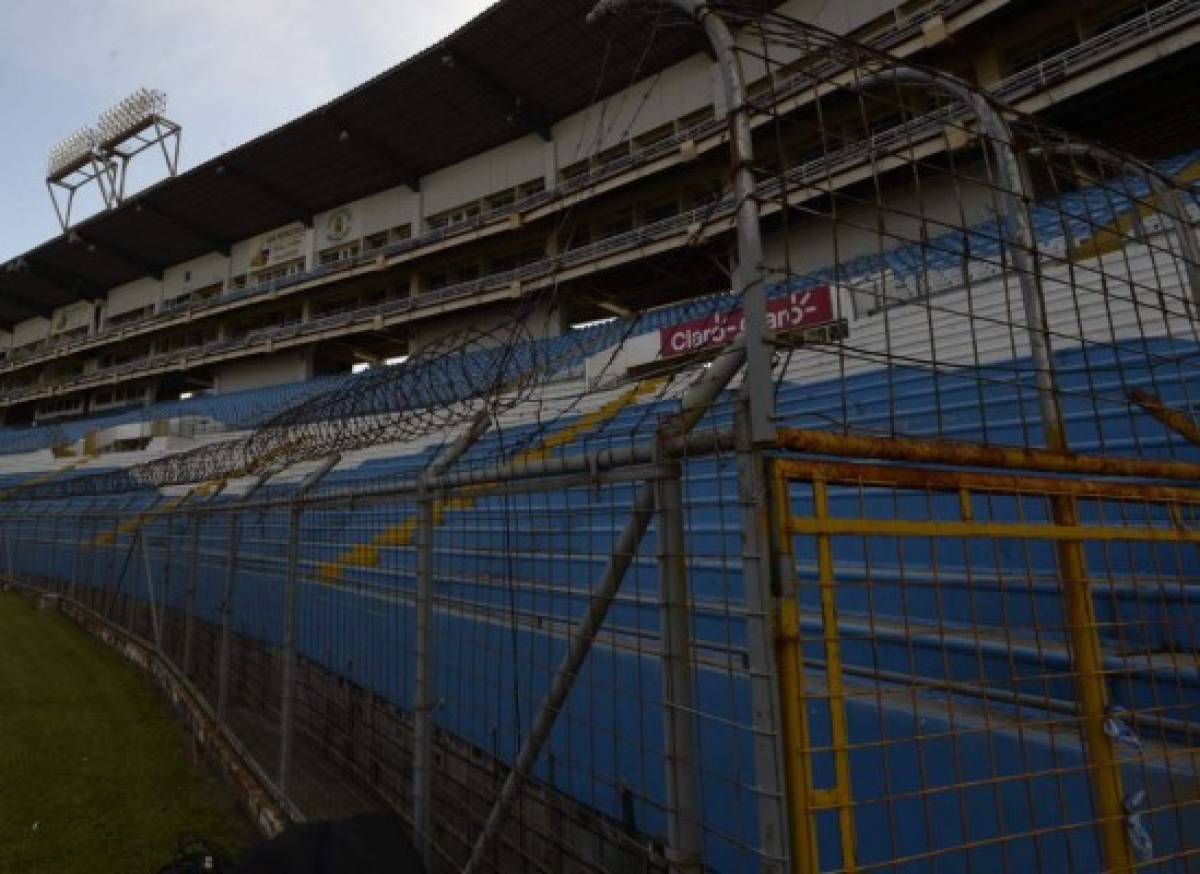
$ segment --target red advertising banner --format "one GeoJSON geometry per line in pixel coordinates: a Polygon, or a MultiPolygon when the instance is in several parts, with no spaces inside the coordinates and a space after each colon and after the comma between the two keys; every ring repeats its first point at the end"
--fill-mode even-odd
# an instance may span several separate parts
{"type": "MultiPolygon", "coordinates": [[[[667,358],[689,354],[705,349],[718,348],[733,342],[744,328],[744,311],[739,309],[728,313],[718,313],[666,328],[660,330],[660,349],[662,358],[667,358]]],[[[821,286],[804,291],[795,292],[787,296],[767,299],[767,316],[769,328],[779,334],[829,323],[834,320],[832,289],[828,286],[821,286]]]]}

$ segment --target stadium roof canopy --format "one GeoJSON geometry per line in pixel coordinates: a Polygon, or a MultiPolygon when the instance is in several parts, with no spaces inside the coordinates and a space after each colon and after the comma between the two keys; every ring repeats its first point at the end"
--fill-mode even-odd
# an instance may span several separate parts
{"type": "MultiPolygon", "coordinates": [[[[446,39],[327,104],[241,146],[128,198],[119,208],[99,213],[0,268],[0,325],[6,326],[77,300],[96,298],[109,288],[147,276],[159,276],[163,268],[212,251],[227,251],[231,244],[357,198],[407,182],[524,135],[549,136],[549,124],[705,48],[701,30],[669,12],[651,29],[651,12],[615,16],[590,26],[584,20],[595,0],[501,0],[446,39]]],[[[771,8],[779,1],[757,0],[740,4],[771,8]]]]}

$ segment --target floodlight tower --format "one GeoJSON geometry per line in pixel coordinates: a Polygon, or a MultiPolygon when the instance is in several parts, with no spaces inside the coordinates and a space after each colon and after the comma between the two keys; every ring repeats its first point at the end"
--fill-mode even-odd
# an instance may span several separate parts
{"type": "Polygon", "coordinates": [[[129,166],[134,157],[158,145],[161,150],[169,176],[177,175],[182,130],[180,126],[166,117],[167,94],[155,89],[141,88],[101,114],[96,125],[97,149],[113,166],[113,206],[124,200],[129,166]]]}
{"type": "Polygon", "coordinates": [[[60,224],[64,232],[70,227],[75,197],[79,190],[93,184],[97,186],[106,208],[113,206],[114,178],[113,169],[98,151],[96,131],[85,126],[53,146],[49,153],[46,184],[60,224]]]}
{"type": "Polygon", "coordinates": [[[70,228],[75,197],[80,190],[94,184],[98,189],[105,209],[113,209],[124,200],[130,163],[138,155],[157,146],[161,149],[169,176],[175,176],[178,171],[182,127],[165,117],[167,95],[161,91],[141,88],[101,114],[95,126],[82,128],[53,147],[50,151],[46,183],[63,232],[70,228]]]}

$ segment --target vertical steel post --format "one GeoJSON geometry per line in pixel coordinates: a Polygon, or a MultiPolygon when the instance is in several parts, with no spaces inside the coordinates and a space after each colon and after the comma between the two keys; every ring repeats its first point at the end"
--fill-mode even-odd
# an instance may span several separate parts
{"type": "Polygon", "coordinates": [[[7,576],[10,581],[15,581],[15,575],[11,541],[11,537],[6,526],[3,531],[5,546],[5,552],[7,567],[7,576]]]}
{"type": "MultiPolygon", "coordinates": [[[[822,621],[827,703],[834,768],[833,800],[838,818],[842,869],[853,870],[857,867],[855,829],[850,764],[848,719],[846,711],[832,547],[832,536],[820,533],[817,537],[818,563],[818,582],[822,621]]],[[[827,482],[815,478],[812,483],[815,518],[824,522],[829,518],[827,482]]]]}
{"type": "Polygon", "coordinates": [[[218,726],[224,727],[227,714],[229,687],[229,676],[231,659],[233,598],[235,593],[238,555],[238,538],[240,523],[240,517],[235,509],[229,512],[230,523],[228,539],[226,580],[221,608],[221,635],[219,661],[217,713],[218,726]]]}
{"type": "Polygon", "coordinates": [[[416,682],[414,708],[413,810],[415,838],[426,867],[432,870],[432,759],[433,716],[436,704],[435,695],[433,621],[434,573],[433,547],[434,511],[432,495],[424,488],[418,498],[416,605],[416,682]]]}
{"type": "Polygon", "coordinates": [[[789,801],[789,823],[791,843],[791,873],[796,874],[815,874],[819,867],[811,759],[811,742],[805,702],[806,693],[799,621],[798,595],[795,578],[795,559],[792,540],[788,527],[791,511],[788,482],[776,469],[772,482],[772,519],[777,541],[774,546],[778,564],[776,575],[778,582],[774,644],[779,676],[780,702],[784,756],[784,771],[789,801]]]}
{"type": "Polygon", "coordinates": [[[162,647],[161,628],[157,608],[153,582],[152,569],[149,551],[149,536],[147,532],[148,526],[143,526],[139,534],[141,543],[141,549],[144,565],[145,580],[148,596],[148,606],[150,613],[152,634],[156,650],[161,654],[162,647]]]}
{"type": "MultiPolygon", "coordinates": [[[[768,333],[760,213],[752,168],[755,159],[746,80],[734,36],[721,16],[703,0],[651,0],[678,9],[702,27],[720,67],[729,120],[736,207],[737,262],[732,273],[733,293],[741,295],[745,322],[746,372],[744,384],[750,403],[750,430],[756,444],[768,443],[775,438],[774,391],[768,333]]],[[[586,18],[590,23],[604,14],[619,11],[629,0],[600,0],[586,18]]]]}
{"type": "MultiPolygon", "coordinates": [[[[655,489],[650,483],[642,483],[635,493],[629,520],[613,546],[607,567],[593,590],[588,610],[569,634],[570,644],[540,705],[533,724],[503,785],[500,794],[472,849],[464,874],[474,874],[480,867],[491,841],[507,819],[523,780],[527,779],[565,704],[606,618],[626,573],[633,562],[655,510],[655,489]]],[[[745,360],[745,344],[740,338],[716,359],[706,373],[682,398],[678,418],[664,426],[668,436],[683,436],[690,432],[714,400],[740,370],[745,360]]]]}
{"type": "Polygon", "coordinates": [[[745,398],[740,398],[735,419],[738,487],[738,506],[741,525],[741,557],[753,728],[754,769],[758,814],[759,848],[764,874],[774,874],[787,868],[790,851],[788,836],[790,823],[787,815],[784,726],[778,663],[772,641],[772,556],[769,488],[762,454],[753,444],[745,398]]]}
{"type": "Polygon", "coordinates": [[[1046,447],[1055,452],[1067,452],[1067,444],[1058,399],[1050,338],[1045,312],[1040,267],[1036,258],[1037,247],[1028,205],[1029,198],[1025,177],[1015,151],[1011,130],[1005,119],[984,96],[953,76],[899,66],[875,74],[858,83],[860,89],[867,89],[878,83],[889,81],[901,86],[907,84],[940,91],[963,104],[979,121],[996,167],[1003,232],[1014,271],[1021,289],[1023,310],[1037,390],[1039,409],[1046,447]]]}
{"type": "Polygon", "coordinates": [[[65,595],[65,583],[57,572],[56,566],[60,555],[58,547],[62,518],[61,514],[55,514],[53,529],[51,536],[50,548],[46,550],[47,556],[47,568],[46,581],[47,587],[65,595]]]}
{"type": "Polygon", "coordinates": [[[703,869],[702,854],[703,840],[699,805],[696,714],[691,664],[692,654],[688,594],[682,468],[678,462],[660,462],[661,471],[654,484],[658,531],[659,607],[662,669],[663,673],[668,835],[667,857],[672,872],[699,872],[703,869]]]}
{"type": "MultiPolygon", "coordinates": [[[[137,547],[141,533],[139,527],[132,536],[135,540],[130,545],[130,551],[127,556],[121,573],[129,575],[128,586],[124,586],[126,601],[126,626],[129,634],[134,636],[136,629],[136,586],[137,564],[133,554],[137,547]]],[[[114,529],[114,553],[120,536],[119,521],[114,529]]],[[[116,559],[114,554],[114,569],[116,559]]]]}
{"type": "Polygon", "coordinates": [[[83,548],[84,531],[83,518],[80,517],[75,527],[75,539],[68,596],[72,600],[78,600],[80,584],[80,566],[83,548]]]}
{"type": "Polygon", "coordinates": [[[283,658],[281,682],[282,690],[280,726],[281,735],[278,785],[280,793],[286,797],[288,788],[292,741],[292,730],[296,657],[296,615],[298,603],[299,575],[299,544],[303,505],[297,501],[291,509],[289,526],[282,650],[283,658]]]}
{"type": "MultiPolygon", "coordinates": [[[[1079,701],[1079,716],[1087,757],[1087,766],[1099,819],[1098,828],[1104,857],[1109,871],[1122,872],[1135,870],[1135,861],[1125,820],[1124,797],[1120,767],[1113,741],[1105,730],[1109,703],[1094,603],[1081,540],[1061,540],[1056,547],[1075,688],[1079,701]]],[[[1067,494],[1051,497],[1052,518],[1056,526],[1079,529],[1076,500],[1067,494]]]]}
{"type": "Polygon", "coordinates": [[[170,604],[174,549],[175,512],[167,514],[167,521],[163,551],[163,566],[160,605],[159,604],[160,638],[159,648],[161,656],[165,656],[162,640],[167,637],[167,621],[170,604]]]}
{"type": "MultiPolygon", "coordinates": [[[[1065,455],[1069,447],[1059,403],[1034,230],[1028,207],[1029,197],[1025,178],[1007,122],[983,95],[953,77],[902,67],[878,73],[874,78],[938,89],[961,101],[976,115],[995,158],[1004,216],[1003,228],[1014,270],[1018,275],[1037,388],[1039,410],[1047,450],[1065,455]]],[[[1111,871],[1131,871],[1135,861],[1125,823],[1121,777],[1112,739],[1103,732],[1108,696],[1102,673],[1090,586],[1081,542],[1075,540],[1059,540],[1056,549],[1069,626],[1068,633],[1084,739],[1105,860],[1111,871]]],[[[1077,519],[1073,498],[1053,498],[1050,509],[1056,526],[1076,527],[1077,519]]]]}
{"type": "Polygon", "coordinates": [[[184,614],[184,636],[182,660],[182,672],[184,677],[190,677],[192,665],[194,634],[194,625],[196,594],[200,559],[199,548],[201,525],[201,513],[193,513],[191,524],[191,539],[187,589],[185,595],[184,614]]]}

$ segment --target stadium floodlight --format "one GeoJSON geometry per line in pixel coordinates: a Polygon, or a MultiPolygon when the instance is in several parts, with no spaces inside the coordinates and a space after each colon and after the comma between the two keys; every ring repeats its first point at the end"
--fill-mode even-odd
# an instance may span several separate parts
{"type": "Polygon", "coordinates": [[[87,186],[94,185],[98,188],[105,207],[110,209],[120,205],[124,200],[130,162],[142,152],[156,147],[161,149],[169,176],[178,174],[181,127],[165,117],[168,96],[162,91],[143,87],[135,91],[102,113],[93,127],[84,128],[59,143],[50,151],[46,183],[63,231],[69,229],[76,193],[87,186]]]}
{"type": "Polygon", "coordinates": [[[94,153],[97,142],[96,132],[92,128],[85,127],[76,131],[53,146],[49,153],[47,175],[47,179],[56,178],[90,160],[94,153]]]}
{"type": "Polygon", "coordinates": [[[165,114],[167,103],[167,96],[164,92],[154,89],[140,88],[101,114],[98,120],[96,130],[99,141],[104,144],[115,143],[148,126],[165,114]]]}

